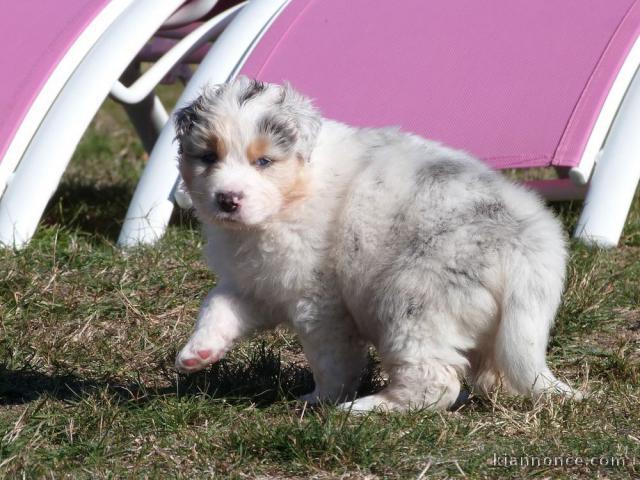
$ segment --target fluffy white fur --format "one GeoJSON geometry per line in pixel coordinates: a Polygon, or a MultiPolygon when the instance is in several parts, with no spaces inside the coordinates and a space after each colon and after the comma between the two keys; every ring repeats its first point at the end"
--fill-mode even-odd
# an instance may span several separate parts
{"type": "Polygon", "coordinates": [[[230,84],[208,87],[194,103],[181,110],[175,119],[181,150],[180,169],[207,235],[206,256],[220,283],[205,300],[192,335],[176,359],[177,369],[189,373],[220,359],[240,337],[284,323],[297,333],[314,375],[315,390],[302,398],[308,401],[346,401],[343,406],[354,410],[423,408],[447,408],[458,398],[461,376],[467,374],[478,390],[486,392],[501,384],[513,392],[532,396],[551,391],[572,397],[579,394],[553,376],[545,361],[545,349],[564,285],[566,249],[560,224],[533,193],[508,181],[467,154],[395,129],[359,129],[321,118],[309,101],[288,86],[269,85],[241,78],[230,84]],[[376,394],[353,400],[371,343],[376,348],[390,380],[388,387],[376,394]]]}

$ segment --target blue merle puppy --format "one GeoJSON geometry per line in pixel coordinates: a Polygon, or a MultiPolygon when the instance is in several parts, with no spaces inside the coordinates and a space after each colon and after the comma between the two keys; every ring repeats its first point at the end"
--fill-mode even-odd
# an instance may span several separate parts
{"type": "Polygon", "coordinates": [[[316,388],[302,400],[339,402],[356,412],[374,409],[447,408],[458,398],[461,376],[466,375],[479,391],[488,392],[500,385],[515,393],[535,396],[548,392],[579,398],[580,394],[556,378],[546,364],[545,352],[563,288],[567,252],[562,227],[535,194],[507,180],[467,153],[394,129],[359,129],[322,118],[309,100],[291,88],[239,78],[228,84],[207,87],[194,102],[179,111],[175,119],[180,151],[180,171],[207,236],[206,255],[220,282],[204,301],[194,331],[176,359],[177,369],[191,373],[219,360],[237,340],[259,330],[285,324],[297,334],[313,372],[316,388]],[[376,347],[390,384],[379,393],[354,399],[370,345],[376,347]]]}

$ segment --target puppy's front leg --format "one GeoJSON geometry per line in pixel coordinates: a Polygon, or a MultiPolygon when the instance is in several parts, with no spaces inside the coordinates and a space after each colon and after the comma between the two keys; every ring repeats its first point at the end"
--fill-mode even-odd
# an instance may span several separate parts
{"type": "Polygon", "coordinates": [[[211,291],[203,303],[193,333],[176,358],[175,366],[177,370],[187,373],[197,371],[221,359],[231,347],[234,341],[252,332],[256,327],[256,318],[253,305],[248,301],[238,296],[232,288],[220,286],[211,291]]]}
{"type": "Polygon", "coordinates": [[[366,364],[367,354],[367,344],[359,335],[351,318],[347,315],[330,316],[326,313],[320,318],[315,318],[311,321],[299,320],[294,323],[294,327],[301,343],[313,373],[315,388],[313,392],[302,396],[299,400],[314,403],[321,401],[337,402],[353,398],[359,385],[362,372],[366,364]]]}

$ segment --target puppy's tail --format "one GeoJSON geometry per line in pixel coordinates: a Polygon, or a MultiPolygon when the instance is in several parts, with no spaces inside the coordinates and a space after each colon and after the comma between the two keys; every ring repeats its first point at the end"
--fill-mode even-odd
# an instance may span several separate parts
{"type": "Polygon", "coordinates": [[[565,250],[561,239],[560,242],[550,242],[548,250],[542,249],[535,252],[527,251],[526,255],[518,251],[512,253],[505,266],[505,288],[502,299],[501,316],[495,343],[495,360],[497,369],[501,372],[509,386],[519,394],[538,396],[544,393],[556,393],[579,399],[582,395],[555,377],[546,364],[546,349],[550,332],[561,297],[564,282],[565,260],[565,250]]]}

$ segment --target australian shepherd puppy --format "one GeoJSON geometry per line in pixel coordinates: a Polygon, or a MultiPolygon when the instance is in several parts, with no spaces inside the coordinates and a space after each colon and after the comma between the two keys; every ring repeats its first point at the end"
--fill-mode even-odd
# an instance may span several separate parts
{"type": "Polygon", "coordinates": [[[180,150],[180,171],[207,236],[205,255],[220,280],[204,301],[192,335],[177,357],[176,367],[183,372],[193,372],[221,359],[237,340],[265,328],[285,324],[297,334],[314,375],[315,389],[302,400],[338,402],[354,410],[423,408],[448,408],[459,396],[461,376],[466,375],[478,391],[487,392],[499,385],[519,394],[538,395],[548,391],[571,397],[579,394],[552,374],[545,361],[546,347],[563,288],[567,252],[562,227],[535,194],[511,182],[468,154],[396,129],[359,129],[322,118],[309,99],[289,87],[240,78],[228,84],[207,87],[195,101],[178,112],[175,121],[180,150]],[[377,394],[353,399],[366,362],[369,344],[374,346],[389,377],[389,385],[377,394]]]}

